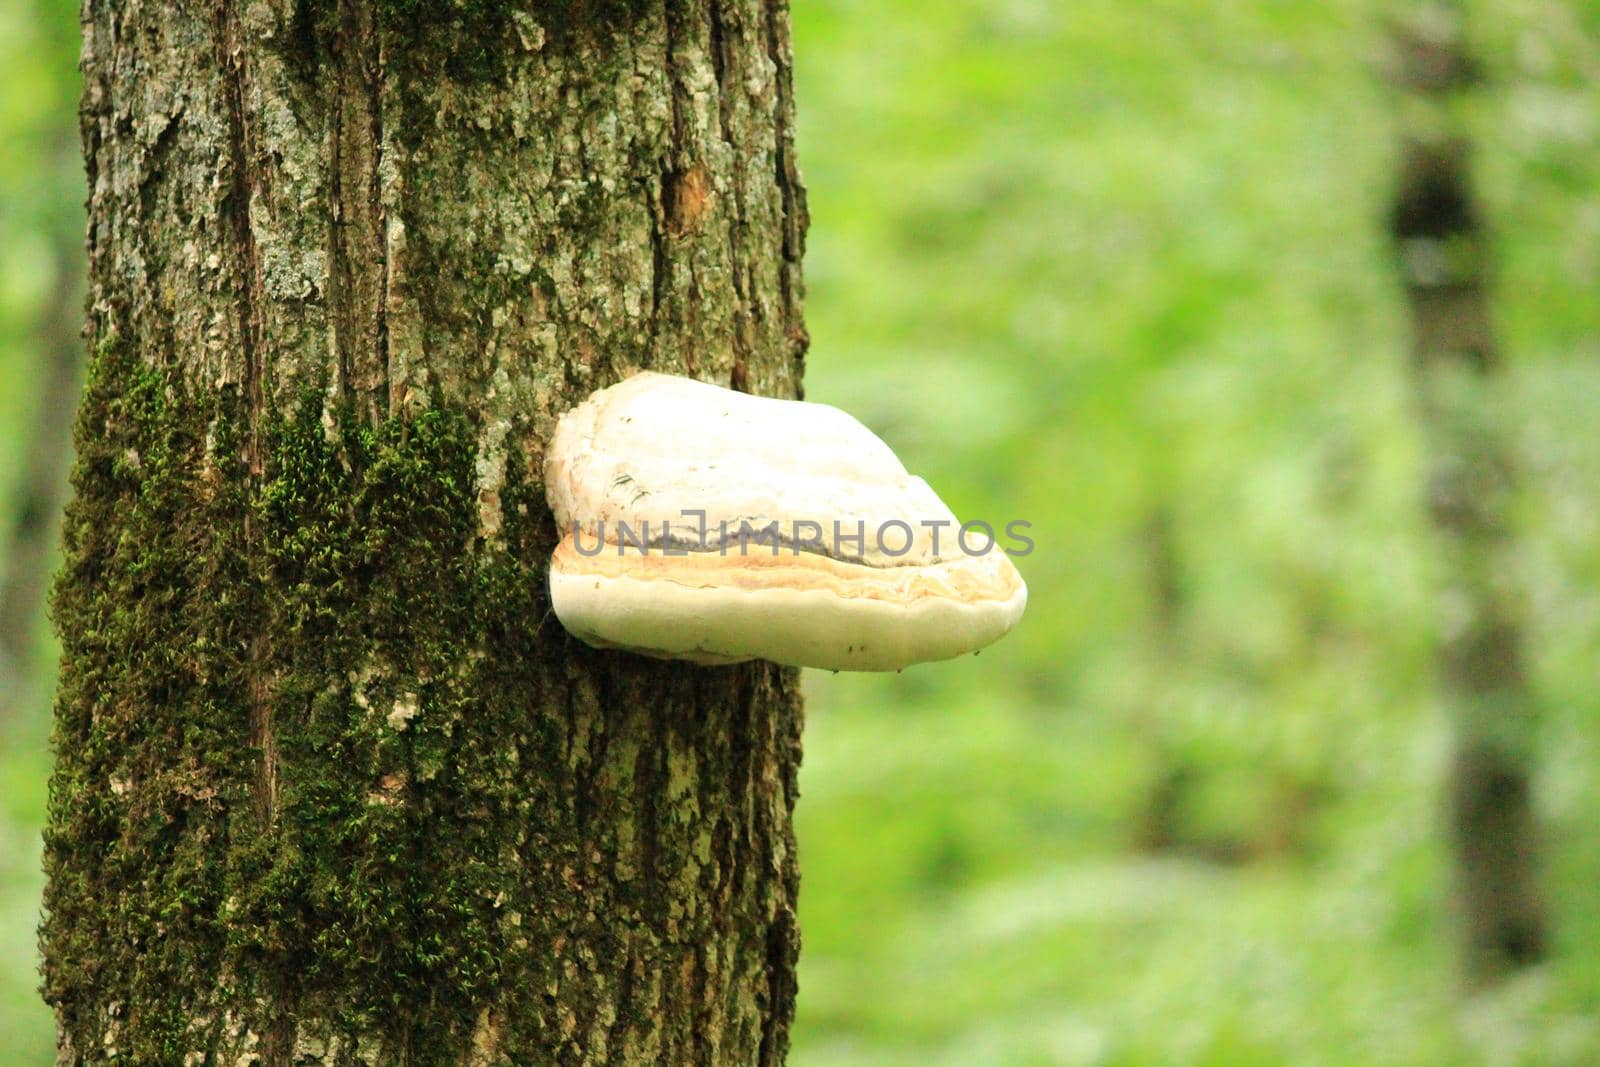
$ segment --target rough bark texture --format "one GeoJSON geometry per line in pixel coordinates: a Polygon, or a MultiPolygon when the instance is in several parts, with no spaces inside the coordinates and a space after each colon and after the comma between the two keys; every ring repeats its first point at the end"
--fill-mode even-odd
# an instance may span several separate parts
{"type": "Polygon", "coordinates": [[[86,0],[82,129],[88,163],[91,356],[54,618],[65,647],[47,847],[45,993],[60,1019],[60,1062],[178,1064],[778,1064],[784,1059],[794,994],[796,869],[791,828],[801,725],[795,673],[765,664],[706,670],[586,649],[549,615],[543,573],[556,536],[538,478],[542,446],[561,411],[636,366],[675,371],[769,395],[797,396],[804,353],[799,265],[806,213],[793,155],[789,31],[785,0],[503,3],[498,0],[223,0],[166,4],[86,0]]]}
{"type": "Polygon", "coordinates": [[[1538,885],[1530,774],[1534,699],[1527,680],[1514,565],[1507,520],[1513,476],[1497,381],[1499,356],[1491,322],[1486,278],[1487,242],[1470,181],[1470,146],[1455,110],[1474,75],[1461,43],[1460,19],[1453,7],[1430,7],[1399,39],[1400,73],[1408,109],[1398,190],[1391,224],[1413,321],[1413,371],[1430,454],[1429,504],[1443,557],[1438,660],[1442,692],[1458,731],[1449,791],[1469,980],[1482,981],[1541,958],[1546,942],[1544,908],[1538,885]]]}

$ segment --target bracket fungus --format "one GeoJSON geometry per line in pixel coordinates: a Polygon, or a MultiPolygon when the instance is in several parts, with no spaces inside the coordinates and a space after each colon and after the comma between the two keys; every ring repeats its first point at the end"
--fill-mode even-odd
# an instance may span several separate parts
{"type": "Polygon", "coordinates": [[[567,630],[588,644],[713,666],[757,659],[836,670],[884,671],[973,652],[1008,633],[1023,613],[1027,587],[990,532],[982,551],[971,551],[963,526],[923,480],[909,474],[890,448],[857,420],[830,405],[757,397],[682,377],[644,372],[595,393],[560,419],[544,460],[546,492],[562,537],[549,566],[553,611],[567,630]]]}

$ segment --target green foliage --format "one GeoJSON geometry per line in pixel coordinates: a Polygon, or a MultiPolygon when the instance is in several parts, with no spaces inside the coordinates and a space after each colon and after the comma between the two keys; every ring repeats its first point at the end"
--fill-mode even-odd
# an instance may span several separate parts
{"type": "MultiPolygon", "coordinates": [[[[37,320],[46,313],[52,271],[61,247],[75,247],[82,227],[82,169],[76,151],[73,115],[75,106],[76,4],[57,0],[4,0],[0,10],[0,139],[15,149],[0,152],[0,336],[0,501],[10,501],[25,442],[23,429],[32,422],[35,397],[13,383],[32,381],[37,320]]],[[[46,804],[48,702],[41,698],[35,714],[0,724],[0,958],[0,1060],[26,1065],[53,1062],[53,1026],[38,995],[36,932],[42,883],[38,839],[46,804]]],[[[0,529],[0,554],[7,552],[8,527],[0,529]]],[[[48,693],[48,680],[40,679],[37,692],[48,693]]]]}
{"type": "MultiPolygon", "coordinates": [[[[1487,77],[1472,115],[1525,488],[1520,508],[1536,677],[1545,704],[1538,786],[1557,943],[1551,962],[1497,992],[1465,1001],[1457,986],[1440,794],[1449,730],[1432,702],[1430,651],[1437,624],[1398,282],[1383,235],[1393,168],[1393,101],[1381,78],[1386,5],[1370,0],[1318,4],[808,1],[795,6],[801,158],[810,187],[808,396],[861,414],[966,517],[1031,520],[1038,551],[1019,562],[1033,595],[1022,629],[981,657],[884,678],[813,676],[799,820],[805,883],[797,1067],[916,1064],[1588,1064],[1600,1058],[1600,854],[1591,815],[1600,800],[1600,702],[1591,680],[1600,645],[1600,355],[1593,284],[1600,258],[1600,140],[1593,90],[1599,27],[1583,4],[1473,0],[1470,13],[1487,77]],[[1165,550],[1150,534],[1159,513],[1171,523],[1165,550]]],[[[452,719],[450,605],[414,602],[402,579],[373,576],[372,558],[405,560],[460,592],[503,647],[538,640],[526,617],[542,576],[521,571],[451,572],[448,549],[471,525],[469,437],[447,414],[367,432],[301,415],[270,427],[285,456],[260,501],[276,595],[254,607],[294,619],[295,641],[276,652],[309,678],[372,646],[405,668],[362,699],[385,709],[411,691],[430,713],[404,734],[362,728],[355,684],[296,694],[310,708],[284,810],[301,814],[305,856],[184,857],[139,924],[203,921],[231,885],[254,887],[229,905],[253,917],[231,952],[291,953],[299,908],[339,916],[317,953],[331,968],[387,967],[397,982],[435,980],[461,1006],[495,977],[496,949],[464,902],[495,892],[471,858],[479,840],[420,841],[382,806],[329,789],[316,769],[353,759],[381,782],[403,743],[447,779],[429,792],[461,812],[515,807],[525,774],[485,798],[450,791],[450,761],[483,758],[511,712],[478,708],[470,732],[428,728],[452,719]],[[371,862],[456,871],[459,881],[402,921],[450,934],[423,959],[398,959],[377,938],[393,904],[357,880],[343,893],[316,872],[351,848],[371,862]],[[373,607],[359,633],[332,624],[354,602],[373,607]]],[[[181,493],[176,460],[210,447],[220,463],[238,453],[234,430],[156,432],[176,398],[147,376],[117,400],[134,436],[80,459],[127,483],[129,519],[150,531],[116,547],[151,611],[96,621],[96,640],[153,652],[182,625],[195,640],[224,641],[237,606],[204,601],[226,576],[189,573],[184,546],[156,534],[181,493]]],[[[50,1018],[31,990],[46,756],[45,710],[0,732],[0,1061],[49,1062],[50,1018]]],[[[37,266],[82,199],[78,168],[38,169],[33,151],[0,154],[0,377],[27,381],[31,319],[44,300],[37,266]]],[[[0,137],[36,146],[72,129],[73,5],[0,4],[0,137]]],[[[383,10],[440,38],[455,74],[489,76],[510,7],[477,1],[383,10]]],[[[241,694],[158,662],[140,684],[170,686],[174,730],[240,729],[241,694]]],[[[0,388],[0,495],[29,413],[25,389],[0,388]]],[[[505,497],[509,537],[536,537],[516,516],[541,512],[513,457],[505,497]]],[[[139,825],[211,817],[174,783],[172,806],[139,825]]],[[[53,802],[76,802],[72,776],[109,768],[67,768],[53,802]]],[[[111,536],[110,514],[78,520],[81,536],[111,536]]],[[[557,4],[534,17],[549,28],[582,5],[557,4]]],[[[152,955],[142,981],[186,962],[152,955]]],[[[89,729],[155,729],[111,716],[89,729]]]]}
{"type": "Polygon", "coordinates": [[[1538,771],[1560,948],[1553,961],[1502,992],[1464,1005],[1458,989],[1441,793],[1450,730],[1432,701],[1433,576],[1399,283],[1384,232],[1392,190],[1395,100],[1383,80],[1387,4],[810,3],[796,8],[800,153],[810,185],[808,396],[862,414],[967,517],[1031,519],[1039,550],[1019,562],[1032,596],[1020,630],[977,660],[885,678],[812,678],[800,827],[804,947],[795,1064],[1584,1063],[1600,1055],[1591,962],[1600,945],[1592,895],[1599,705],[1586,679],[1600,643],[1593,589],[1600,564],[1594,407],[1600,393],[1594,280],[1600,231],[1590,203],[1600,172],[1592,77],[1600,50],[1572,4],[1477,2],[1470,13],[1488,75],[1472,117],[1497,266],[1496,301],[1510,372],[1504,388],[1526,473],[1521,530],[1544,718],[1538,771]],[[1168,545],[1158,550],[1150,530],[1165,515],[1168,545]]]}

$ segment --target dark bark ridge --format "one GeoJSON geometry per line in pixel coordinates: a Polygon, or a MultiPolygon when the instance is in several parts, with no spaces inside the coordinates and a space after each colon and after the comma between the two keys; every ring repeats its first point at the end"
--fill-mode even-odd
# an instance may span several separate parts
{"type": "Polygon", "coordinates": [[[54,612],[64,647],[46,855],[45,994],[58,1013],[62,1063],[781,1064],[795,992],[797,872],[792,831],[801,720],[796,673],[763,664],[708,670],[589,650],[568,638],[548,613],[543,568],[556,539],[537,472],[543,443],[562,410],[636,366],[677,371],[771,395],[797,396],[805,346],[800,306],[805,204],[794,161],[787,12],[782,2],[436,5],[331,1],[129,7],[91,0],[85,11],[83,132],[90,184],[90,365],[54,612]]]}

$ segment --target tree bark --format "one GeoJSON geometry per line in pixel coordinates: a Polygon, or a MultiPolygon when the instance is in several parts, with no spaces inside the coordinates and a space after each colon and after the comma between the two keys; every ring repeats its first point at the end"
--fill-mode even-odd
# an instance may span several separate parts
{"type": "Polygon", "coordinates": [[[58,1014],[60,1063],[239,1064],[780,1064],[785,1058],[795,989],[797,873],[791,824],[802,727],[796,672],[761,663],[709,670],[587,649],[550,616],[543,576],[557,536],[539,484],[542,447],[562,411],[635,367],[675,371],[769,395],[798,396],[804,355],[799,264],[807,215],[794,159],[788,14],[784,0],[546,0],[521,6],[496,0],[225,0],[160,4],[86,2],[82,130],[88,167],[91,354],[54,616],[64,646],[46,858],[45,995],[58,1014]]]}
{"type": "Polygon", "coordinates": [[[1403,134],[1400,178],[1391,224],[1413,323],[1413,371],[1429,454],[1428,501],[1442,556],[1438,662],[1442,694],[1457,729],[1449,792],[1468,979],[1480,983],[1542,958],[1547,941],[1545,911],[1538,885],[1531,779],[1534,701],[1528,682],[1508,515],[1515,472],[1503,423],[1498,349],[1491,322],[1487,284],[1488,243],[1470,181],[1470,143],[1458,114],[1460,94],[1474,81],[1473,65],[1463,47],[1459,12],[1451,5],[1432,5],[1398,37],[1401,86],[1407,92],[1408,122],[1403,134]]]}

